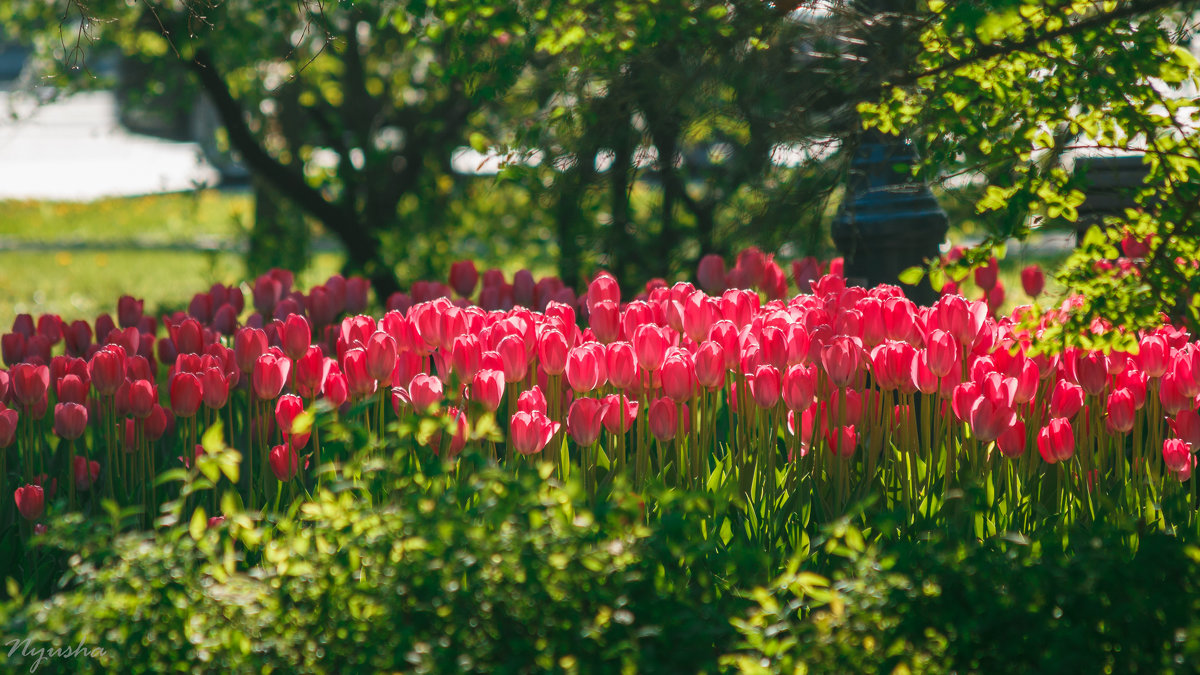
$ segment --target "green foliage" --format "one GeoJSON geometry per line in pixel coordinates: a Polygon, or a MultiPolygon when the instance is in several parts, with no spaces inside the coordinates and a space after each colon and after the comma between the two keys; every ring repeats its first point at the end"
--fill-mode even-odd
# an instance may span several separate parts
{"type": "MultiPolygon", "coordinates": [[[[671,500],[671,515],[648,527],[642,497],[623,491],[588,509],[574,486],[562,486],[529,469],[514,477],[490,469],[455,484],[439,476],[402,476],[398,470],[366,478],[391,483],[391,498],[372,505],[358,487],[348,483],[318,496],[273,524],[235,516],[213,529],[181,519],[179,525],[157,534],[125,534],[73,560],[70,587],[42,602],[14,603],[4,611],[5,634],[27,636],[33,645],[84,645],[105,650],[102,657],[42,661],[38,669],[47,672],[156,672],[216,667],[240,673],[270,669],[311,672],[618,672],[712,672],[734,633],[725,617],[744,608],[744,602],[726,590],[728,578],[743,578],[761,567],[753,553],[723,552],[696,535],[698,518],[711,507],[696,498],[679,496],[671,500]]],[[[8,669],[28,668],[36,657],[17,654],[5,663],[8,669]]]]}
{"type": "MultiPolygon", "coordinates": [[[[1118,241],[1128,232],[1143,238],[1157,232],[1160,242],[1138,274],[1130,274],[1096,263],[1116,251],[1110,247],[1083,247],[1059,277],[1083,302],[1067,319],[1067,344],[1079,344],[1098,315],[1131,330],[1156,325],[1164,311],[1195,326],[1200,314],[1193,299],[1200,284],[1194,267],[1176,262],[1193,260],[1200,140],[1191,132],[1194,100],[1186,92],[1200,81],[1200,67],[1187,48],[1193,36],[1188,17],[1194,3],[1161,1],[1096,3],[1071,0],[1006,0],[982,3],[932,3],[919,32],[920,49],[909,68],[888,78],[883,94],[858,106],[866,125],[923,139],[927,173],[976,171],[986,182],[975,208],[989,214],[990,242],[963,261],[967,267],[986,260],[991,246],[1013,236],[1024,239],[1041,220],[1074,222],[1084,198],[1085,177],[1072,172],[1072,159],[1081,153],[1122,154],[1144,152],[1148,171],[1137,212],[1120,215],[1108,222],[1118,241]]],[[[1096,344],[1111,346],[1112,333],[1096,344]]]]}
{"type": "Polygon", "coordinates": [[[1200,550],[1161,533],[1143,535],[1135,554],[1129,551],[1130,529],[1109,526],[1063,548],[1061,533],[1034,542],[999,539],[978,544],[949,540],[938,534],[930,541],[854,550],[846,537],[830,540],[831,549],[841,552],[831,569],[815,572],[796,562],[768,587],[748,593],[756,605],[745,618],[734,620],[742,636],[738,650],[724,660],[741,673],[871,672],[892,673],[1107,672],[1180,672],[1200,655],[1196,576],[1200,568],[1200,550]]]}

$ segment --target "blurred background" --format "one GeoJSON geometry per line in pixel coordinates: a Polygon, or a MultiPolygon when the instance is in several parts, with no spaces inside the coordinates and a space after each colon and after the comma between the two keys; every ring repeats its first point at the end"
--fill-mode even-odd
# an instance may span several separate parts
{"type": "MultiPolygon", "coordinates": [[[[577,288],[601,268],[615,272],[629,290],[653,278],[691,278],[702,254],[732,255],[752,244],[781,259],[837,256],[830,228],[842,212],[862,133],[854,107],[863,87],[888,76],[859,64],[887,64],[915,48],[909,24],[885,24],[872,41],[871,3],[803,3],[789,13],[751,3],[715,4],[703,15],[683,6],[650,10],[632,3],[597,27],[582,15],[560,24],[485,3],[468,3],[454,11],[422,9],[424,3],[328,8],[275,1],[231,4],[202,27],[186,12],[153,16],[136,2],[100,20],[68,2],[66,14],[31,3],[0,9],[0,188],[0,327],[19,313],[55,312],[70,320],[112,310],[117,296],[132,293],[162,311],[183,307],[192,294],[215,283],[236,283],[276,266],[292,269],[305,287],[337,271],[366,274],[385,295],[421,279],[445,280],[451,261],[471,257],[481,269],[556,274],[577,288]],[[622,24],[666,30],[643,43],[616,40],[622,24]],[[753,38],[763,46],[729,58],[726,48],[753,38]]],[[[987,175],[960,167],[896,181],[929,187],[950,228],[934,251],[1028,229],[1038,213],[1018,208],[979,213],[987,175]]],[[[1027,301],[1016,273],[1030,262],[1053,267],[1075,245],[1070,224],[1043,219],[1039,232],[1000,263],[1009,307],[1027,301]]],[[[913,157],[939,153],[920,138],[899,141],[913,157]]],[[[923,4],[898,2],[897,7],[916,13],[923,4]]]]}

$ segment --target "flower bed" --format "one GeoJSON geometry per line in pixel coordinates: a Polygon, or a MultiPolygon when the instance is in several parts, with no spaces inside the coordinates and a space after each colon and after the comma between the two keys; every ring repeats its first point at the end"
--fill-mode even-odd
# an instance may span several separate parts
{"type": "MultiPolygon", "coordinates": [[[[1137,351],[1035,353],[1036,337],[1017,323],[1031,308],[995,318],[985,303],[949,293],[929,308],[914,305],[896,287],[856,288],[807,259],[793,264],[793,281],[809,291],[787,298],[788,278],[775,260],[750,250],[727,272],[719,258],[703,260],[695,285],[653,283],[627,303],[615,278],[599,274],[579,299],[558,280],[518,273],[510,283],[496,270],[480,275],[469,261],[453,266],[448,285],[426,281],[388,299],[382,316],[365,315],[370,291],[364,279],[336,277],[305,292],[294,289],[291,273],[275,270],[243,288],[218,286],[193,297],[187,312],[155,319],[133,297],[120,298],[116,316],[67,323],[54,316],[20,316],[1,342],[8,371],[0,371],[0,441],[5,492],[15,496],[0,509],[0,523],[40,531],[48,507],[96,514],[103,500],[142,508],[144,526],[179,494],[156,475],[198,463],[213,483],[224,474],[242,508],[278,510],[327,481],[347,479],[337,467],[350,451],[321,437],[336,418],[359,426],[375,448],[399,442],[418,464],[478,457],[505,465],[547,461],[594,496],[618,480],[721,493],[737,503],[742,533],[771,548],[801,549],[813,531],[868,498],[894,517],[901,532],[950,521],[954,499],[969,493],[979,506],[967,528],[977,536],[1096,519],[1107,511],[1189,527],[1195,524],[1194,449],[1200,441],[1200,353],[1190,336],[1169,326],[1137,337],[1137,351]],[[207,452],[199,440],[219,422],[224,443],[241,454],[207,452]]],[[[1061,319],[1068,303],[1039,317],[1042,326],[1061,319]]]]}

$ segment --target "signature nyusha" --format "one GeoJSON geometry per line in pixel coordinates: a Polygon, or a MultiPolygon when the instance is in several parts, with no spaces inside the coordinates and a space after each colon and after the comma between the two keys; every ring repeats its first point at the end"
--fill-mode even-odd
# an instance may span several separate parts
{"type": "Polygon", "coordinates": [[[8,657],[13,657],[19,650],[22,657],[36,657],[29,669],[29,673],[34,673],[44,660],[57,659],[77,659],[81,657],[96,658],[103,657],[106,653],[103,648],[95,647],[89,648],[84,646],[82,639],[76,647],[48,647],[32,644],[30,637],[23,640],[14,638],[6,641],[5,645],[11,647],[8,652],[8,657]]]}

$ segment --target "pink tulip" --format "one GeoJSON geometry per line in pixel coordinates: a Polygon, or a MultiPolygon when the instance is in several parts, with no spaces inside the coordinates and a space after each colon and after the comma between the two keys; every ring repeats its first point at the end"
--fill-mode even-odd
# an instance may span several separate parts
{"type": "Polygon", "coordinates": [[[86,457],[80,456],[73,456],[71,458],[76,490],[82,492],[88,491],[98,478],[100,473],[100,464],[96,461],[89,461],[86,457]]]}
{"type": "Polygon", "coordinates": [[[821,363],[829,377],[830,382],[837,387],[844,387],[850,384],[855,379],[862,364],[862,347],[857,338],[840,336],[835,338],[821,349],[821,363]]]}
{"type": "Polygon", "coordinates": [[[613,386],[619,389],[628,389],[633,386],[639,374],[637,361],[633,346],[627,342],[616,342],[606,345],[606,361],[607,379],[613,386]]]}
{"type": "Polygon", "coordinates": [[[383,331],[376,331],[369,336],[366,343],[366,373],[381,386],[386,387],[391,385],[391,377],[397,361],[397,346],[395,340],[387,333],[383,331]]]}
{"type": "Polygon", "coordinates": [[[1138,354],[1136,358],[1142,371],[1150,378],[1160,377],[1168,370],[1170,349],[1165,339],[1157,335],[1149,335],[1142,338],[1139,344],[1138,354]]]}
{"type": "Polygon", "coordinates": [[[503,398],[505,387],[505,381],[502,372],[497,370],[481,369],[475,375],[472,382],[471,399],[477,402],[490,412],[496,412],[503,398]]]}
{"type": "Polygon", "coordinates": [[[1016,419],[1014,411],[1004,401],[982,396],[974,402],[970,409],[969,418],[972,433],[980,442],[987,443],[995,440],[1015,423],[1016,419]]]}
{"type": "Polygon", "coordinates": [[[1196,458],[1192,451],[1192,446],[1180,439],[1165,439],[1163,446],[1163,455],[1165,466],[1181,481],[1189,480],[1197,462],[1196,458]]]}
{"type": "Polygon", "coordinates": [[[854,425],[851,424],[840,427],[834,428],[825,433],[825,440],[829,447],[831,453],[836,457],[850,457],[854,454],[857,443],[857,433],[854,425]]]}
{"type": "Polygon", "coordinates": [[[669,354],[664,360],[660,371],[663,391],[667,397],[676,402],[683,402],[691,398],[694,394],[697,386],[697,382],[694,363],[691,354],[682,350],[678,350],[669,354]]]}
{"type": "Polygon", "coordinates": [[[725,262],[719,255],[709,254],[702,257],[699,262],[697,274],[697,282],[704,291],[710,294],[722,293],[725,289],[725,262]]]}
{"type": "Polygon", "coordinates": [[[516,452],[526,455],[531,455],[541,452],[557,432],[561,426],[558,422],[553,422],[543,413],[536,410],[532,412],[520,411],[513,415],[510,424],[510,439],[516,452]]]}
{"type": "Polygon", "coordinates": [[[1172,415],[1184,410],[1196,408],[1196,402],[1194,397],[1186,395],[1179,385],[1179,381],[1174,372],[1169,370],[1161,377],[1159,389],[1159,398],[1165,412],[1172,415]]]}
{"type": "Polygon", "coordinates": [[[268,339],[264,330],[246,327],[239,330],[234,336],[234,345],[235,361],[242,372],[253,372],[257,359],[268,350],[268,339]]]}
{"type": "Polygon", "coordinates": [[[676,402],[665,397],[652,402],[648,409],[648,422],[651,433],[659,441],[664,443],[673,439],[677,433],[678,411],[676,402]]]}
{"type": "Polygon", "coordinates": [[[443,384],[439,378],[422,373],[413,377],[408,388],[409,399],[414,409],[423,414],[443,400],[444,396],[443,384]]]}
{"type": "Polygon", "coordinates": [[[605,366],[606,350],[598,343],[586,343],[570,350],[566,359],[565,370],[570,387],[577,393],[586,393],[595,389],[603,383],[603,376],[608,372],[605,366]]]}
{"type": "Polygon", "coordinates": [[[517,407],[518,411],[529,412],[537,412],[546,415],[548,410],[546,398],[538,385],[522,393],[518,398],[517,407]]]}
{"type": "Polygon", "coordinates": [[[342,358],[342,367],[351,396],[357,400],[369,397],[377,391],[378,381],[372,377],[368,368],[368,356],[366,350],[362,348],[355,348],[346,351],[342,358]]]}
{"type": "Polygon", "coordinates": [[[1048,424],[1039,431],[1037,442],[1039,452],[1045,461],[1052,464],[1069,459],[1073,455],[1075,442],[1072,428],[1069,419],[1057,417],[1050,420],[1048,424]]]}
{"type": "Polygon", "coordinates": [[[595,444],[599,437],[604,409],[602,402],[593,398],[582,397],[574,400],[568,412],[567,419],[568,431],[575,442],[582,447],[589,447],[595,444]]]}
{"type": "Polygon", "coordinates": [[[624,433],[629,430],[637,416],[639,405],[637,401],[621,395],[610,394],[602,399],[603,408],[602,421],[605,428],[610,434],[624,433]]]}
{"type": "Polygon", "coordinates": [[[653,324],[646,324],[637,328],[633,337],[633,345],[639,367],[647,371],[655,371],[660,368],[665,358],[668,341],[663,329],[653,324]]]}
{"type": "Polygon", "coordinates": [[[549,375],[557,375],[562,373],[567,367],[569,344],[564,334],[556,329],[548,329],[541,334],[538,340],[538,356],[542,370],[549,375]]]}
{"type": "Polygon", "coordinates": [[[769,365],[761,365],[756,368],[753,374],[747,376],[748,383],[751,395],[758,406],[765,410],[770,410],[777,404],[780,399],[782,387],[781,375],[777,369],[769,365]]]}
{"type": "Polygon", "coordinates": [[[995,287],[997,283],[998,271],[998,262],[996,257],[993,256],[982,266],[975,268],[974,273],[975,282],[982,290],[989,291],[995,287]]]}
{"type": "Polygon", "coordinates": [[[726,373],[724,350],[719,343],[710,340],[702,343],[694,356],[694,369],[698,384],[712,391],[719,389],[724,385],[726,373]]]}

